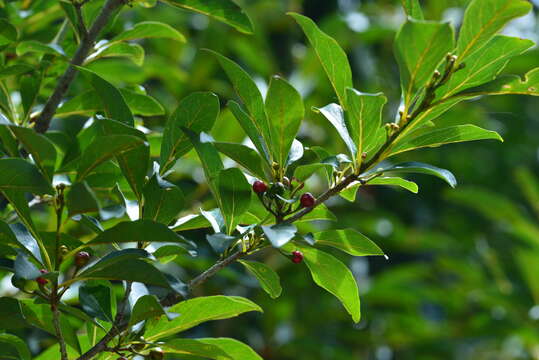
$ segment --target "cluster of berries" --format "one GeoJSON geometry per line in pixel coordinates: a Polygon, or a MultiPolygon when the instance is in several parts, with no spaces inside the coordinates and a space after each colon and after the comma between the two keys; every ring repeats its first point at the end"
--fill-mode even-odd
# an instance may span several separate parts
{"type": "MultiPolygon", "coordinates": [[[[300,203],[302,207],[309,208],[314,206],[315,204],[315,199],[313,195],[311,193],[307,192],[307,193],[302,194],[300,198],[300,203]]],[[[258,194],[263,194],[267,192],[268,190],[268,185],[262,181],[258,180],[257,180],[253,183],[252,188],[253,186],[253,191],[258,194]]]]}

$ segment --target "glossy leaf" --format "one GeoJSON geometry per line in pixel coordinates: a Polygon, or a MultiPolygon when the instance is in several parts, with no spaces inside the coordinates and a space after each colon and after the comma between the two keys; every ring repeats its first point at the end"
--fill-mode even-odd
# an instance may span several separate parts
{"type": "Polygon", "coordinates": [[[95,212],[99,211],[99,204],[96,196],[92,189],[88,185],[85,181],[72,184],[66,196],[66,204],[68,211],[68,216],[70,217],[79,214],[83,214],[89,212],[95,212]]]}
{"type": "Polygon", "coordinates": [[[115,43],[109,44],[93,56],[86,60],[86,64],[96,61],[103,58],[118,57],[125,58],[131,60],[134,64],[138,66],[143,66],[145,54],[144,49],[140,44],[134,44],[119,42],[115,43]]]}
{"type": "Polygon", "coordinates": [[[79,287],[79,300],[83,310],[89,315],[94,318],[100,319],[109,322],[113,321],[112,307],[111,296],[112,298],[111,288],[108,286],[96,283],[97,284],[91,284],[87,283],[79,287]]]}
{"type": "Polygon", "coordinates": [[[330,230],[314,233],[315,245],[334,247],[351,255],[356,256],[384,255],[383,251],[372,241],[364,235],[352,229],[346,229],[342,230],[330,230]]]}
{"type": "Polygon", "coordinates": [[[457,182],[454,176],[449,170],[443,169],[427,164],[416,162],[408,162],[395,165],[391,165],[381,166],[368,172],[368,174],[380,174],[403,173],[418,173],[425,174],[437,177],[443,180],[447,183],[452,187],[456,187],[457,182]]]}
{"type": "Polygon", "coordinates": [[[234,236],[227,235],[226,233],[219,233],[221,232],[210,235],[206,235],[206,239],[212,248],[217,254],[221,254],[239,239],[234,236]]]}
{"type": "Polygon", "coordinates": [[[249,34],[253,33],[253,26],[249,18],[243,10],[232,0],[163,0],[164,2],[174,6],[197,12],[214,18],[231,26],[241,32],[249,34]]]}
{"type": "Polygon", "coordinates": [[[408,109],[414,96],[422,88],[431,80],[433,74],[447,54],[454,49],[454,35],[451,26],[447,23],[444,24],[440,23],[421,21],[409,19],[398,32],[395,42],[395,55],[399,66],[401,81],[401,85],[406,109],[408,109]]]}
{"type": "Polygon", "coordinates": [[[245,344],[237,340],[229,338],[202,338],[197,340],[204,343],[217,346],[227,354],[231,359],[236,360],[263,360],[255,351],[245,344]]]}
{"type": "Polygon", "coordinates": [[[484,95],[502,95],[515,94],[535,96],[539,96],[539,68],[535,68],[526,74],[524,78],[514,75],[509,75],[501,76],[497,79],[484,85],[465,90],[465,91],[458,94],[458,96],[469,97],[484,95]]]}
{"type": "Polygon", "coordinates": [[[357,153],[356,160],[360,164],[364,152],[373,148],[377,133],[382,123],[382,111],[387,99],[383,94],[370,94],[362,93],[354,89],[347,89],[347,93],[349,106],[349,111],[346,117],[346,125],[349,133],[355,144],[357,153]]]}
{"type": "Polygon", "coordinates": [[[176,218],[180,211],[184,208],[185,202],[185,198],[183,193],[179,187],[160,178],[160,177],[156,172],[146,185],[144,189],[144,203],[143,218],[148,219],[165,224],[169,223],[176,218]]]}
{"type": "Polygon", "coordinates": [[[0,18],[0,46],[3,46],[13,42],[16,42],[18,38],[18,31],[16,27],[9,22],[8,23],[7,19],[2,18],[1,20],[0,18]]]}
{"type": "Polygon", "coordinates": [[[271,124],[271,149],[274,161],[284,167],[287,163],[289,151],[296,136],[304,116],[304,106],[301,96],[295,88],[283,79],[275,75],[271,80],[265,102],[266,112],[271,124]]]}
{"type": "Polygon", "coordinates": [[[193,247],[192,243],[188,241],[180,235],[169,229],[166,225],[149,220],[143,220],[129,221],[121,222],[114,226],[100,233],[93,239],[85,244],[90,246],[99,244],[112,243],[138,242],[142,243],[158,242],[177,243],[182,243],[193,247]]]}
{"type": "Polygon", "coordinates": [[[313,110],[320,112],[335,128],[343,141],[346,145],[352,157],[355,158],[357,153],[357,148],[354,141],[351,136],[347,127],[344,113],[342,107],[336,104],[330,104],[320,108],[316,108],[313,110]]]}
{"type": "Polygon", "coordinates": [[[319,29],[317,25],[310,19],[297,13],[289,13],[302,28],[311,45],[314,49],[338,97],[341,106],[346,109],[348,105],[346,94],[346,88],[353,87],[351,69],[346,54],[336,41],[319,29]]]}
{"type": "Polygon", "coordinates": [[[357,323],[360,319],[360,304],[359,293],[356,281],[350,270],[340,261],[331,255],[312,247],[297,245],[298,249],[303,253],[305,262],[310,270],[312,277],[315,283],[329,292],[338,298],[352,317],[353,321],[357,323]]]}
{"type": "Polygon", "coordinates": [[[413,193],[418,193],[418,185],[411,181],[398,177],[377,177],[368,181],[367,185],[380,185],[397,186],[407,190],[413,193]]]}
{"type": "MultiPolygon", "coordinates": [[[[95,90],[89,90],[70,99],[61,105],[56,114],[57,117],[62,117],[74,115],[83,115],[92,114],[102,110],[104,106],[100,98],[97,94],[95,90]]],[[[153,98],[149,96],[124,89],[119,89],[120,92],[131,111],[134,115],[147,116],[152,116],[163,115],[165,112],[161,104],[160,104],[153,98]]]]}
{"type": "Polygon", "coordinates": [[[202,342],[196,339],[181,338],[177,339],[173,339],[168,341],[164,344],[165,353],[189,355],[192,356],[201,357],[205,359],[211,359],[222,360],[231,359],[226,353],[217,346],[210,344],[202,342]]]}
{"type": "Polygon", "coordinates": [[[134,126],[134,121],[133,116],[125,100],[119,90],[110,83],[92,71],[81,67],[77,68],[81,71],[88,80],[100,98],[104,107],[104,111],[107,117],[115,120],[130,126],[134,126]]]}
{"type": "Polygon", "coordinates": [[[82,181],[87,176],[99,165],[105,161],[110,159],[118,155],[129,151],[144,145],[144,141],[138,137],[129,135],[111,135],[107,136],[99,136],[86,148],[82,154],[78,164],[77,175],[77,181],[82,181]]]}
{"type": "Polygon", "coordinates": [[[282,225],[276,224],[278,225],[264,226],[261,227],[268,240],[269,240],[274,247],[279,248],[283,246],[289,242],[295,235],[298,229],[293,225],[282,225]]]}
{"type": "Polygon", "coordinates": [[[402,2],[403,7],[407,16],[418,20],[423,20],[424,18],[423,12],[420,5],[419,0],[401,0],[402,2]]]}
{"type": "Polygon", "coordinates": [[[164,38],[181,42],[186,42],[185,36],[169,25],[161,22],[149,21],[144,22],[139,22],[129,29],[124,31],[112,39],[111,42],[126,41],[138,39],[155,38],[164,38]]]}
{"type": "Polygon", "coordinates": [[[436,94],[442,94],[445,99],[454,94],[469,88],[480,85],[486,82],[494,80],[497,75],[501,72],[512,58],[522,54],[535,44],[530,40],[498,35],[491,39],[486,46],[484,46],[473,54],[466,60],[464,68],[454,73],[449,80],[447,84],[441,87],[436,94]]]}
{"type": "Polygon", "coordinates": [[[18,56],[22,56],[29,53],[47,54],[49,55],[58,56],[65,59],[65,56],[62,49],[58,45],[52,44],[47,44],[34,40],[25,41],[19,42],[16,48],[16,52],[18,56]]]}
{"type": "Polygon", "coordinates": [[[145,295],[138,298],[132,310],[131,317],[130,317],[128,326],[130,327],[142,321],[152,318],[160,317],[162,315],[166,315],[166,313],[162,306],[154,295],[145,295]]]}
{"type": "Polygon", "coordinates": [[[261,308],[250,300],[244,298],[232,296],[211,296],[207,297],[200,297],[180,302],[168,309],[171,312],[181,314],[180,316],[168,322],[162,321],[157,322],[148,326],[145,337],[148,341],[155,341],[173,335],[191,328],[206,321],[224,319],[237,316],[246,312],[255,311],[262,312],[261,308]]]}
{"type": "Polygon", "coordinates": [[[261,154],[265,154],[265,148],[272,143],[271,134],[271,124],[266,114],[264,101],[260,92],[256,84],[246,71],[237,64],[228,58],[216,52],[212,52],[219,62],[232,84],[235,91],[241,99],[247,111],[247,115],[232,102],[231,109],[244,130],[259,150],[261,154]]]}
{"type": "Polygon", "coordinates": [[[51,185],[40,172],[37,167],[33,165],[29,162],[19,158],[4,158],[0,160],[0,191],[21,191],[28,192],[39,195],[48,194],[54,194],[54,190],[51,185]]]}
{"type": "Polygon", "coordinates": [[[415,136],[414,136],[413,132],[406,137],[396,146],[392,150],[389,156],[392,156],[404,152],[426,147],[438,147],[445,144],[490,139],[497,140],[503,142],[503,140],[499,134],[494,131],[491,131],[483,129],[474,125],[459,125],[438,129],[415,136]]]}
{"type": "Polygon", "coordinates": [[[476,51],[485,46],[490,39],[507,23],[513,19],[527,14],[532,8],[531,3],[525,0],[473,0],[468,6],[465,12],[463,23],[460,31],[457,46],[458,63],[462,63],[476,51]]]}
{"type": "Polygon", "coordinates": [[[265,170],[267,167],[258,153],[254,150],[244,145],[240,144],[224,142],[215,142],[214,144],[217,150],[233,160],[254,176],[258,177],[260,179],[264,179],[268,180],[270,178],[266,174],[265,170]]]}
{"type": "Polygon", "coordinates": [[[242,260],[238,261],[258,280],[263,290],[270,295],[270,297],[274,299],[279,297],[282,292],[282,288],[280,283],[280,279],[277,273],[270,268],[270,267],[263,263],[253,261],[242,260]]]}
{"type": "Polygon", "coordinates": [[[220,108],[219,99],[215,94],[208,92],[198,92],[189,95],[181,100],[178,106],[168,119],[166,126],[163,132],[163,139],[161,145],[161,153],[160,157],[161,171],[162,175],[173,165],[175,160],[188,152],[193,146],[188,137],[181,129],[186,128],[195,133],[208,132],[213,126],[219,114],[220,108]]]}
{"type": "Polygon", "coordinates": [[[15,350],[17,354],[17,359],[24,360],[31,360],[32,358],[30,351],[28,347],[24,341],[18,337],[10,334],[5,333],[0,335],[0,343],[3,344],[0,348],[3,350],[7,350],[7,348],[11,348],[15,350]]]}
{"type": "Polygon", "coordinates": [[[229,168],[231,169],[222,170],[218,176],[218,187],[221,211],[224,219],[226,228],[229,235],[233,233],[240,219],[240,216],[248,210],[250,204],[252,189],[242,172],[236,168],[229,168]]]}

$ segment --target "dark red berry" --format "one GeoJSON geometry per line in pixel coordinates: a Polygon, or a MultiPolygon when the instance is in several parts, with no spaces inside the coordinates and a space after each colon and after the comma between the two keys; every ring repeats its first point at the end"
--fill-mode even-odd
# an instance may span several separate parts
{"type": "Polygon", "coordinates": [[[292,262],[296,263],[297,264],[302,262],[304,257],[302,253],[302,252],[296,250],[292,252],[292,262]]]}
{"type": "Polygon", "coordinates": [[[302,206],[307,208],[312,207],[313,207],[315,203],[315,199],[312,194],[307,192],[302,195],[300,199],[300,202],[302,206]]]}
{"type": "Polygon", "coordinates": [[[259,180],[256,180],[253,184],[252,186],[255,193],[262,193],[266,192],[268,188],[266,184],[263,182],[259,180]]]}
{"type": "MultiPolygon", "coordinates": [[[[35,279],[38,284],[42,286],[46,285],[48,282],[48,280],[42,277],[38,277],[35,279]]],[[[41,274],[45,274],[49,272],[45,269],[41,269],[39,270],[41,274]]]]}
{"type": "Polygon", "coordinates": [[[41,269],[39,270],[41,274],[45,274],[49,272],[45,269],[41,269]]]}
{"type": "Polygon", "coordinates": [[[151,360],[160,360],[164,359],[164,354],[162,350],[152,350],[149,355],[151,360]]]}
{"type": "Polygon", "coordinates": [[[81,267],[87,264],[90,258],[90,254],[89,253],[84,251],[79,251],[75,256],[75,263],[77,267],[81,267]]]}

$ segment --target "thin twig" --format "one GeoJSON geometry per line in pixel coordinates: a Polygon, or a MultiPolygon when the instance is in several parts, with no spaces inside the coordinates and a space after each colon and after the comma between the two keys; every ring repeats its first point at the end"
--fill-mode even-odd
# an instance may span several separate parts
{"type": "Polygon", "coordinates": [[[71,61],[69,66],[64,73],[59,79],[56,87],[44,107],[41,113],[35,122],[35,128],[37,132],[42,133],[46,132],[55,113],[59,105],[74,79],[78,71],[76,67],[82,65],[84,61],[93,47],[96,40],[102,30],[108,23],[111,17],[117,9],[124,5],[126,0],[107,0],[96,19],[89,30],[86,37],[82,39],[80,44],[71,61]]]}
{"type": "Polygon", "coordinates": [[[53,323],[60,348],[61,360],[68,360],[68,356],[67,352],[66,343],[64,338],[62,332],[60,324],[60,314],[58,306],[59,299],[54,295],[57,291],[56,285],[53,290],[53,294],[51,297],[51,308],[53,315],[53,323]]]}

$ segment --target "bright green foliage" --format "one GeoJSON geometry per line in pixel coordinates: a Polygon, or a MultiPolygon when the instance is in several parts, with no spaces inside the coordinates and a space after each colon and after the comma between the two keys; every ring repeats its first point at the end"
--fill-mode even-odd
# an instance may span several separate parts
{"type": "Polygon", "coordinates": [[[273,271],[270,267],[263,263],[251,261],[241,260],[240,262],[252,275],[256,277],[260,284],[263,290],[267,292],[273,299],[278,298],[281,294],[282,290],[278,274],[273,271]]]}

